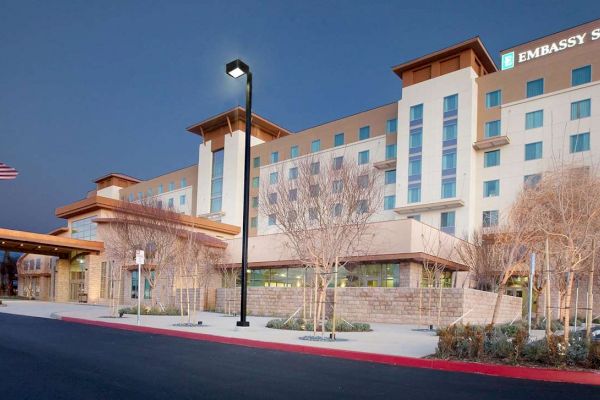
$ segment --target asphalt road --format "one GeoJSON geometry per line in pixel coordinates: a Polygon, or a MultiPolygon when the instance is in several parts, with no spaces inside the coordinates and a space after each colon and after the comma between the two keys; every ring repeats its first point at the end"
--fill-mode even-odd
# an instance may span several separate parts
{"type": "Polygon", "coordinates": [[[600,387],[540,382],[393,366],[269,350],[257,349],[82,325],[47,319],[0,314],[0,399],[214,399],[270,399],[351,399],[379,398],[398,399],[542,399],[600,399],[600,387]]]}

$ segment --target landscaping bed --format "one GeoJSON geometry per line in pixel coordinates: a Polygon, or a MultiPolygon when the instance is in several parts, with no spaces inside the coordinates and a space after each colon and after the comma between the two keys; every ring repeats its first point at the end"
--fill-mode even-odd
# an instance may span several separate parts
{"type": "MultiPolygon", "coordinates": [[[[172,307],[167,307],[163,309],[156,307],[142,307],[140,314],[143,315],[171,316],[180,316],[181,314],[180,309],[172,307]]],[[[138,307],[125,307],[120,309],[119,310],[119,315],[121,316],[125,314],[130,314],[137,315],[138,311],[138,307]]],[[[187,315],[186,309],[184,310],[183,315],[187,315]]]]}
{"type": "MultiPolygon", "coordinates": [[[[295,318],[290,320],[280,319],[269,320],[266,326],[267,328],[288,330],[307,331],[313,331],[313,321],[300,318],[295,318]]],[[[336,332],[367,332],[371,331],[370,325],[367,323],[355,322],[337,321],[336,326],[336,332]]],[[[326,321],[325,328],[326,333],[332,331],[332,321],[326,321]]],[[[317,331],[321,331],[320,326],[317,331]]]]}

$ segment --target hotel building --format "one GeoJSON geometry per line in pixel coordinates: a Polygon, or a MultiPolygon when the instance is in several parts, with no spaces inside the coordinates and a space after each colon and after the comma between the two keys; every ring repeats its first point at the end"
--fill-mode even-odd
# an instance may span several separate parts
{"type": "MultiPolygon", "coordinates": [[[[342,273],[343,298],[357,298],[357,290],[382,306],[373,311],[367,303],[353,306],[352,318],[375,321],[416,322],[415,310],[424,262],[435,255],[422,241],[423,233],[440,232],[451,247],[477,229],[494,226],[504,216],[523,185],[534,185],[543,173],[559,163],[597,164],[600,153],[600,106],[600,19],[501,51],[499,69],[479,36],[395,66],[392,70],[402,81],[402,96],[398,101],[296,132],[253,114],[251,161],[249,311],[259,314],[291,314],[297,307],[299,293],[293,288],[303,274],[274,219],[259,213],[259,192],[269,186],[263,183],[293,177],[294,162],[308,156],[325,162],[337,157],[369,166],[380,175],[383,195],[372,222],[379,233],[368,255],[347,255],[352,262],[342,273]],[[273,176],[278,171],[288,171],[287,176],[273,176]]],[[[240,228],[242,224],[245,110],[239,106],[186,128],[200,140],[197,164],[144,181],[120,174],[110,174],[96,181],[97,187],[85,200],[57,209],[57,216],[67,219],[68,225],[57,235],[102,241],[96,232],[97,220],[116,202],[139,202],[148,199],[188,216],[202,232],[224,242],[229,263],[240,264],[240,228]]],[[[444,321],[450,321],[470,310],[474,310],[466,320],[479,323],[489,317],[495,294],[468,289],[465,267],[456,256],[445,260],[444,285],[448,287],[444,321]]],[[[105,302],[101,285],[103,253],[81,256],[86,260],[97,256],[96,273],[91,266],[81,284],[90,302],[105,302]]],[[[21,261],[20,277],[24,278],[36,272],[38,256],[28,255],[21,261]]],[[[503,319],[512,319],[521,306],[520,297],[509,297],[504,303],[503,319]]],[[[223,289],[217,289],[214,302],[216,309],[223,309],[223,289]]]]}

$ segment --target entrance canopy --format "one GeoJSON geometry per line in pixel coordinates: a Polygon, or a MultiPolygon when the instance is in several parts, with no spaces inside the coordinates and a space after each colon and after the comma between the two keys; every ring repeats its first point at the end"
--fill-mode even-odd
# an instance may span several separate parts
{"type": "Polygon", "coordinates": [[[102,242],[61,237],[52,235],[21,231],[12,230],[0,228],[0,249],[13,252],[36,254],[54,256],[65,259],[68,259],[72,251],[93,253],[97,254],[104,250],[104,246],[102,242]]]}

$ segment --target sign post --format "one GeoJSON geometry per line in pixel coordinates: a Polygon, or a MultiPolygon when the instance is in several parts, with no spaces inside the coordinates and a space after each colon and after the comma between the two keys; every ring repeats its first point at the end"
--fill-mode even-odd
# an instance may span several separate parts
{"type": "Polygon", "coordinates": [[[135,261],[138,266],[138,279],[137,296],[138,300],[137,321],[137,326],[141,325],[141,321],[140,317],[141,313],[141,280],[142,282],[141,275],[141,265],[144,264],[145,259],[144,250],[136,250],[135,257],[135,261]]]}

